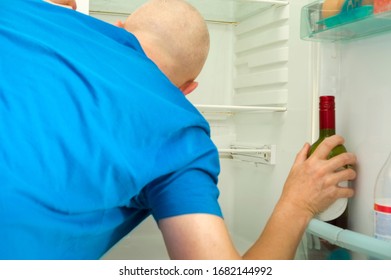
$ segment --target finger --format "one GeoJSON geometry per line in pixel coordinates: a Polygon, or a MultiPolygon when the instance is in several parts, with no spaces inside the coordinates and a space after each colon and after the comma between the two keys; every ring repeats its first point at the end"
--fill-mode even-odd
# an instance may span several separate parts
{"type": "Polygon", "coordinates": [[[334,185],[341,185],[341,182],[350,181],[354,180],[356,177],[356,171],[350,168],[346,169],[344,169],[340,171],[335,172],[330,175],[327,180],[327,184],[334,185]]]}
{"type": "Polygon", "coordinates": [[[342,187],[337,187],[337,194],[338,198],[350,198],[354,196],[354,189],[350,188],[342,187]]]}
{"type": "Polygon", "coordinates": [[[299,152],[296,156],[295,161],[295,163],[299,163],[304,162],[307,158],[310,147],[311,146],[307,143],[305,143],[301,150],[299,152]]]}
{"type": "MultiPolygon", "coordinates": [[[[346,152],[335,156],[330,159],[325,163],[327,170],[334,171],[340,169],[346,169],[347,166],[351,167],[355,165],[357,160],[355,155],[352,153],[346,152]]],[[[348,169],[352,169],[354,168],[350,168],[348,169]]]]}
{"type": "Polygon", "coordinates": [[[319,145],[311,156],[316,157],[320,159],[327,159],[330,153],[336,146],[344,144],[344,140],[341,136],[337,135],[333,135],[324,139],[319,145]]]}

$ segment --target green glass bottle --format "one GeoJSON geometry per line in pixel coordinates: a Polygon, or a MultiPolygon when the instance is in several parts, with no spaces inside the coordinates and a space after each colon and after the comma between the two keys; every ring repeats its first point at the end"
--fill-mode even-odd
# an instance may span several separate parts
{"type": "MultiPolygon", "coordinates": [[[[330,136],[335,135],[336,131],[335,118],[335,96],[320,96],[319,109],[319,137],[317,141],[311,146],[309,154],[310,155],[315,151],[318,146],[325,138],[330,136]]],[[[342,198],[344,199],[339,199],[325,211],[319,214],[318,218],[324,221],[329,221],[337,226],[344,228],[347,228],[347,198],[342,198]],[[343,221],[337,220],[336,219],[343,214],[343,221]]],[[[331,158],[347,151],[343,145],[339,145],[332,150],[327,158],[331,158]]],[[[348,182],[342,182],[338,185],[345,187],[348,187],[348,182]]]]}
{"type": "MultiPolygon", "coordinates": [[[[335,135],[336,131],[335,126],[335,100],[334,96],[320,96],[319,109],[319,137],[317,141],[313,143],[310,149],[309,156],[313,153],[322,141],[329,136],[335,135]]],[[[344,229],[348,228],[348,198],[342,198],[338,200],[322,213],[318,214],[317,218],[344,229]]],[[[316,259],[351,259],[350,252],[344,249],[331,244],[325,240],[319,238],[313,237],[317,244],[319,244],[316,249],[309,250],[309,257],[316,259]]],[[[329,159],[342,153],[348,152],[343,145],[339,145],[332,150],[328,156],[329,159]]],[[[338,186],[345,187],[349,187],[349,182],[340,182],[338,186]]]]}

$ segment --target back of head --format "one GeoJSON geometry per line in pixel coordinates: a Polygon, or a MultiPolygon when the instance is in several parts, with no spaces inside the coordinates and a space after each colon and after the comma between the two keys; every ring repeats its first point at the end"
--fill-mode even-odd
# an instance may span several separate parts
{"type": "Polygon", "coordinates": [[[197,10],[184,0],[150,0],[129,16],[125,23],[125,29],[133,34],[138,38],[146,53],[168,77],[178,87],[187,82],[195,79],[200,72],[206,60],[209,49],[209,33],[205,21],[197,10]]]}

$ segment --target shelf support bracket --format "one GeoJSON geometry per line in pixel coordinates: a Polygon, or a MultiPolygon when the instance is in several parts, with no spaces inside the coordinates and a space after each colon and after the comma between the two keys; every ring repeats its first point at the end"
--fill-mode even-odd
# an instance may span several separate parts
{"type": "Polygon", "coordinates": [[[219,149],[219,153],[222,154],[229,155],[229,158],[236,160],[253,163],[256,165],[261,164],[272,165],[276,165],[276,145],[266,145],[259,147],[250,146],[244,145],[240,145],[234,144],[236,145],[231,145],[229,149],[219,149]]]}

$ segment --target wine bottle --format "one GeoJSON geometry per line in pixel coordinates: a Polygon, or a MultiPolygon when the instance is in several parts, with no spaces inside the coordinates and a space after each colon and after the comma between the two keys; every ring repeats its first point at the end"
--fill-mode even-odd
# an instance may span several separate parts
{"type": "MultiPolygon", "coordinates": [[[[335,126],[335,96],[320,96],[319,109],[319,137],[317,141],[313,143],[310,149],[309,155],[311,155],[325,138],[330,136],[335,135],[336,131],[335,126]]],[[[347,206],[348,198],[340,198],[333,204],[327,209],[323,212],[319,214],[317,218],[321,220],[326,221],[339,227],[347,228],[347,206]],[[341,216],[341,218],[336,219],[341,216]]],[[[342,153],[347,152],[346,148],[342,145],[338,145],[332,150],[328,156],[328,160],[329,159],[342,153]]],[[[344,187],[348,187],[349,183],[347,182],[340,182],[338,186],[344,187]]]]}
{"type": "MultiPolygon", "coordinates": [[[[319,137],[317,141],[310,146],[309,156],[313,153],[322,141],[326,138],[336,134],[335,110],[335,96],[320,96],[319,107],[319,137]]],[[[328,208],[317,216],[317,218],[344,229],[348,228],[348,210],[347,206],[348,200],[347,198],[341,198],[336,201],[328,208]]],[[[317,259],[351,259],[350,253],[344,249],[331,244],[323,239],[314,236],[312,237],[314,244],[319,244],[309,251],[309,257],[317,259]]],[[[343,145],[338,145],[329,153],[328,158],[329,159],[342,153],[348,152],[343,145]]],[[[349,187],[349,181],[344,182],[340,182],[338,186],[345,187],[349,187]]]]}
{"type": "Polygon", "coordinates": [[[390,153],[385,163],[381,169],[377,177],[375,187],[375,195],[374,210],[375,214],[374,219],[374,233],[375,237],[382,240],[391,241],[391,153],[390,153]]]}

